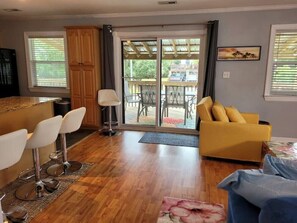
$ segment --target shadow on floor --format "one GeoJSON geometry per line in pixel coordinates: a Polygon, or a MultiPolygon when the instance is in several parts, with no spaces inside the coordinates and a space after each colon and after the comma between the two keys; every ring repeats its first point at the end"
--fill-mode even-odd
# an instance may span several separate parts
{"type": "MultiPolygon", "coordinates": [[[[66,136],[66,140],[67,148],[82,140],[84,138],[96,131],[97,130],[89,129],[78,129],[80,130],[71,133],[67,133],[66,136]]],[[[59,150],[61,149],[61,146],[60,137],[59,135],[56,141],[56,149],[59,150]]]]}

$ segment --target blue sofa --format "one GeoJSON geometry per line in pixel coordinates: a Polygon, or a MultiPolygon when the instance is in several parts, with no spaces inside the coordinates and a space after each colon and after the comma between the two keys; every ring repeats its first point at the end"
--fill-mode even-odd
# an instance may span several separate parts
{"type": "Polygon", "coordinates": [[[228,191],[228,223],[297,223],[297,160],[290,160],[273,157],[269,155],[264,156],[263,169],[239,170],[232,173],[219,183],[218,187],[228,191]]]}
{"type": "Polygon", "coordinates": [[[297,197],[285,197],[275,198],[268,200],[262,208],[257,207],[249,202],[244,198],[233,191],[231,189],[228,193],[228,223],[297,223],[297,197]]]}

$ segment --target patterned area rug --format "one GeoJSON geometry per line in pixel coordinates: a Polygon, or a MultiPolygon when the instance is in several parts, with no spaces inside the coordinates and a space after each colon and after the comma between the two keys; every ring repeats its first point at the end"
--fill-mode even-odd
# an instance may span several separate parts
{"type": "Polygon", "coordinates": [[[225,211],[223,205],[219,204],[213,204],[205,202],[189,200],[174,198],[168,197],[164,197],[161,208],[159,216],[157,223],[203,223],[207,222],[208,223],[226,223],[226,216],[225,211]]]}
{"type": "MultiPolygon", "coordinates": [[[[93,164],[87,163],[83,163],[82,168],[78,171],[74,173],[63,176],[57,177],[54,178],[60,181],[60,185],[58,189],[51,194],[45,193],[44,197],[41,198],[35,201],[24,201],[20,200],[15,197],[15,192],[17,188],[24,184],[23,180],[18,179],[2,188],[1,191],[6,194],[2,201],[2,207],[5,212],[12,207],[17,206],[22,207],[26,209],[28,213],[28,218],[26,222],[30,222],[36,215],[44,209],[50,204],[66,190],[71,184],[75,182],[83,175],[88,171],[93,164]]],[[[45,172],[47,168],[56,162],[50,161],[42,165],[41,177],[44,178],[48,177],[47,173],[45,172]]],[[[30,180],[34,180],[34,178],[30,180]]]]}
{"type": "Polygon", "coordinates": [[[139,140],[139,144],[140,143],[161,144],[177,146],[196,147],[197,149],[198,145],[198,136],[194,135],[184,135],[180,134],[162,133],[152,132],[148,132],[144,134],[144,136],[139,140]]]}

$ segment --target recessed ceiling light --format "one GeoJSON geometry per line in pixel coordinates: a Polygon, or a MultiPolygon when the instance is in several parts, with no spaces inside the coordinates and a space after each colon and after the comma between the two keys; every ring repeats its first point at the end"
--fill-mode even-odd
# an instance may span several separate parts
{"type": "Polygon", "coordinates": [[[158,1],[158,4],[161,5],[166,5],[177,4],[177,0],[167,0],[165,1],[158,1]]]}
{"type": "Polygon", "coordinates": [[[8,12],[19,12],[23,10],[18,9],[3,9],[3,11],[8,12]]]}

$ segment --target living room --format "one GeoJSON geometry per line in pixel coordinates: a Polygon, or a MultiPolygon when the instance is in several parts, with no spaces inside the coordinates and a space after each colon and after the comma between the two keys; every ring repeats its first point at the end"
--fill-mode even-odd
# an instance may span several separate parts
{"type": "MultiPolygon", "coordinates": [[[[297,5],[292,1],[285,4],[282,2],[277,5],[250,5],[245,7],[234,5],[228,8],[218,7],[199,9],[179,10],[178,4],[166,10],[162,8],[154,12],[130,12],[98,13],[93,11],[91,15],[83,15],[78,9],[75,15],[67,15],[57,14],[53,16],[40,14],[35,16],[26,15],[22,17],[15,11],[10,17],[7,13],[0,16],[0,48],[6,48],[15,49],[17,53],[17,61],[21,96],[56,97],[69,98],[71,93],[41,92],[29,91],[24,36],[24,32],[66,31],[65,26],[94,26],[102,28],[103,24],[111,24],[116,32],[175,32],[187,30],[199,30],[205,33],[207,21],[219,20],[218,41],[218,47],[251,46],[261,46],[261,53],[258,61],[216,61],[215,98],[227,106],[234,105],[239,111],[258,113],[261,120],[268,121],[272,126],[272,138],[278,140],[296,141],[296,127],[297,121],[295,112],[297,109],[296,98],[292,97],[288,100],[272,100],[264,97],[271,30],[271,25],[288,24],[297,24],[297,5]],[[193,24],[194,22],[200,25],[152,27],[148,25],[184,24],[193,24]],[[223,78],[223,72],[229,72],[230,78],[223,78]]],[[[194,149],[177,148],[172,152],[168,152],[169,146],[142,146],[137,143],[143,132],[124,131],[118,138],[91,137],[73,149],[69,154],[72,159],[79,159],[85,154],[84,162],[94,162],[102,168],[89,173],[88,177],[94,179],[89,181],[85,179],[71,189],[81,194],[69,193],[61,199],[62,203],[50,207],[33,222],[60,222],[67,219],[71,222],[89,222],[82,216],[94,216],[93,222],[153,222],[159,209],[163,196],[171,196],[220,203],[227,207],[227,193],[216,188],[217,184],[229,174],[238,169],[258,168],[258,166],[250,163],[241,163],[216,160],[202,160],[194,149]],[[126,171],[131,171],[130,182],[125,180],[120,184],[111,184],[111,188],[105,187],[95,188],[96,183],[103,181],[108,185],[108,180],[103,178],[105,173],[110,175],[105,177],[116,177],[126,171]],[[152,190],[162,190],[155,194],[156,198],[149,197],[150,192],[154,195],[149,186],[150,175],[155,175],[158,167],[164,172],[160,173],[166,183],[157,177],[151,179],[156,181],[152,190]],[[123,203],[114,198],[123,194],[127,196],[125,187],[130,187],[136,190],[129,194],[131,201],[130,205],[127,199],[123,203]],[[113,203],[107,202],[108,198],[101,193],[98,202],[84,194],[90,192],[90,197],[96,197],[101,189],[114,197],[113,203]],[[88,197],[83,202],[90,210],[81,211],[75,208],[76,203],[75,199],[80,200],[82,196],[88,197]],[[99,205],[102,197],[107,208],[92,209],[92,205],[99,205]],[[70,215],[77,216],[72,219],[61,212],[57,213],[57,218],[52,217],[59,208],[70,215]],[[116,218],[108,212],[108,208],[121,215],[116,218]],[[122,159],[114,159],[113,156],[124,156],[127,162],[121,163],[122,159]],[[141,208],[147,211],[149,220],[145,220],[145,213],[140,213],[141,208]],[[130,211],[118,208],[118,205],[128,206],[130,211]],[[100,179],[94,178],[95,174],[102,175],[100,179]],[[142,162],[148,162],[147,166],[142,166],[142,162]],[[151,203],[142,202],[147,198],[151,203]],[[63,202],[68,203],[63,210],[63,202]],[[79,152],[87,147],[87,151],[79,152]],[[116,168],[110,172],[108,168],[116,168]],[[152,167],[152,172],[146,171],[152,167]],[[126,164],[127,170],[122,166],[126,164]],[[141,152],[136,150],[141,147],[141,152]],[[137,210],[135,215],[133,209],[137,210]],[[98,146],[92,144],[102,144],[98,146]],[[112,205],[117,208],[112,209],[112,205]],[[146,149],[151,156],[147,154],[146,149]],[[188,156],[193,158],[184,158],[188,156]]],[[[23,1],[11,8],[17,8],[27,2],[23,1]]]]}

